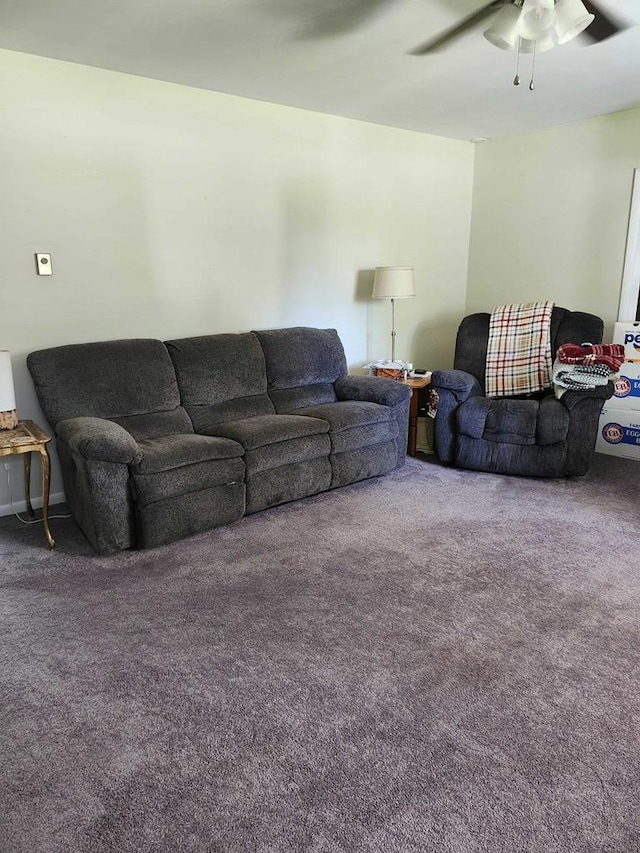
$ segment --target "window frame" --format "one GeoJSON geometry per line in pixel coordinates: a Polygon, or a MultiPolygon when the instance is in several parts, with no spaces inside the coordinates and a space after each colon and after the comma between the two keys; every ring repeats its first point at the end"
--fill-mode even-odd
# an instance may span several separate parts
{"type": "Polygon", "coordinates": [[[623,276],[618,316],[618,322],[634,322],[640,319],[640,270],[640,168],[635,168],[634,173],[628,231],[627,236],[623,276]]]}

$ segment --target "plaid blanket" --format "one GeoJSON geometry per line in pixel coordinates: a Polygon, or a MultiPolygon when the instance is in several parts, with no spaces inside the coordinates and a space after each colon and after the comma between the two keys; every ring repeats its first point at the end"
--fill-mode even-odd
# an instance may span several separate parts
{"type": "Polygon", "coordinates": [[[550,335],[550,320],[554,303],[549,301],[499,306],[494,309],[490,319],[485,378],[485,394],[490,397],[514,396],[534,393],[551,387],[552,357],[550,335]]]}

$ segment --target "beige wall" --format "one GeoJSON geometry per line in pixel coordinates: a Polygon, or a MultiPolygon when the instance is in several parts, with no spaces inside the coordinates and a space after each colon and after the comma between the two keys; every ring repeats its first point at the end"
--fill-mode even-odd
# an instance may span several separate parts
{"type": "MultiPolygon", "coordinates": [[[[414,265],[418,297],[397,303],[397,355],[428,367],[449,365],[455,328],[465,304],[474,153],[472,145],[0,50],[0,234],[0,349],[12,350],[19,416],[42,420],[24,363],[28,351],[66,343],[143,336],[160,338],[293,325],[335,326],[341,334],[351,368],[390,354],[390,303],[369,300],[375,265],[414,265]],[[36,277],[33,253],[52,252],[54,276],[36,277]]],[[[10,463],[17,501],[22,499],[19,459],[10,463]]],[[[0,476],[0,512],[9,510],[4,476],[0,476]]],[[[59,494],[61,485],[56,466],[53,491],[59,494]]]]}
{"type": "MultiPolygon", "coordinates": [[[[12,350],[19,415],[42,420],[24,363],[28,351],[57,344],[132,336],[168,337],[300,324],[337,327],[344,342],[351,369],[389,354],[390,305],[369,299],[375,265],[414,265],[419,296],[397,303],[398,354],[428,368],[450,366],[456,325],[465,313],[507,302],[549,298],[569,308],[592,311],[604,317],[609,335],[618,310],[633,171],[640,163],[640,109],[601,117],[534,134],[491,141],[474,149],[469,143],[457,142],[0,50],[0,188],[0,224],[3,248],[0,258],[0,349],[12,350]],[[35,276],[33,253],[52,252],[54,277],[35,276]]],[[[22,501],[19,460],[10,462],[16,502],[22,501]]],[[[0,514],[9,510],[4,476],[0,475],[0,514]]],[[[60,494],[61,484],[54,456],[54,493],[60,494]]]]}
{"type": "Polygon", "coordinates": [[[594,312],[605,319],[605,335],[610,336],[618,311],[634,168],[640,166],[640,108],[579,122],[544,132],[490,141],[477,148],[475,169],[467,303],[467,312],[489,310],[502,303],[549,299],[566,308],[594,312]]]}

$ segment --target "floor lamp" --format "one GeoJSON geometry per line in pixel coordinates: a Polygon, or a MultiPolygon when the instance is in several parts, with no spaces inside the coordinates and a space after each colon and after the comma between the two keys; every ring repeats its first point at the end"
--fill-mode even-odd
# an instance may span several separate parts
{"type": "Polygon", "coordinates": [[[387,298],[391,300],[392,314],[392,328],[391,332],[392,348],[391,360],[395,362],[395,311],[394,300],[400,298],[409,298],[415,296],[414,271],[412,267],[379,267],[375,269],[372,298],[387,298]]]}

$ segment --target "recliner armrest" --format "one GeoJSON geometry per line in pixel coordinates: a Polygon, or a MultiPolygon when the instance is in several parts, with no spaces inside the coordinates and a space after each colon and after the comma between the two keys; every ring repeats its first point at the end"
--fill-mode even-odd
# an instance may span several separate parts
{"type": "Polygon", "coordinates": [[[335,380],[334,387],[338,400],[348,400],[372,402],[392,407],[407,401],[411,396],[411,388],[396,380],[367,376],[354,376],[348,375],[335,380]]]}
{"type": "Polygon", "coordinates": [[[450,370],[439,370],[433,371],[431,378],[431,387],[437,390],[446,390],[451,392],[459,404],[472,397],[484,395],[477,379],[469,373],[461,370],[452,369],[450,370]]]}
{"type": "Polygon", "coordinates": [[[135,464],[141,461],[143,454],[138,444],[130,433],[118,424],[106,419],[91,417],[77,417],[61,421],[56,426],[56,435],[74,452],[85,458],[103,461],[126,464],[135,464]]]}
{"type": "Polygon", "coordinates": [[[581,402],[587,400],[597,400],[603,403],[612,397],[614,392],[614,385],[611,381],[604,386],[599,386],[591,390],[582,390],[578,391],[570,390],[565,391],[559,398],[560,402],[570,411],[581,402]]]}

